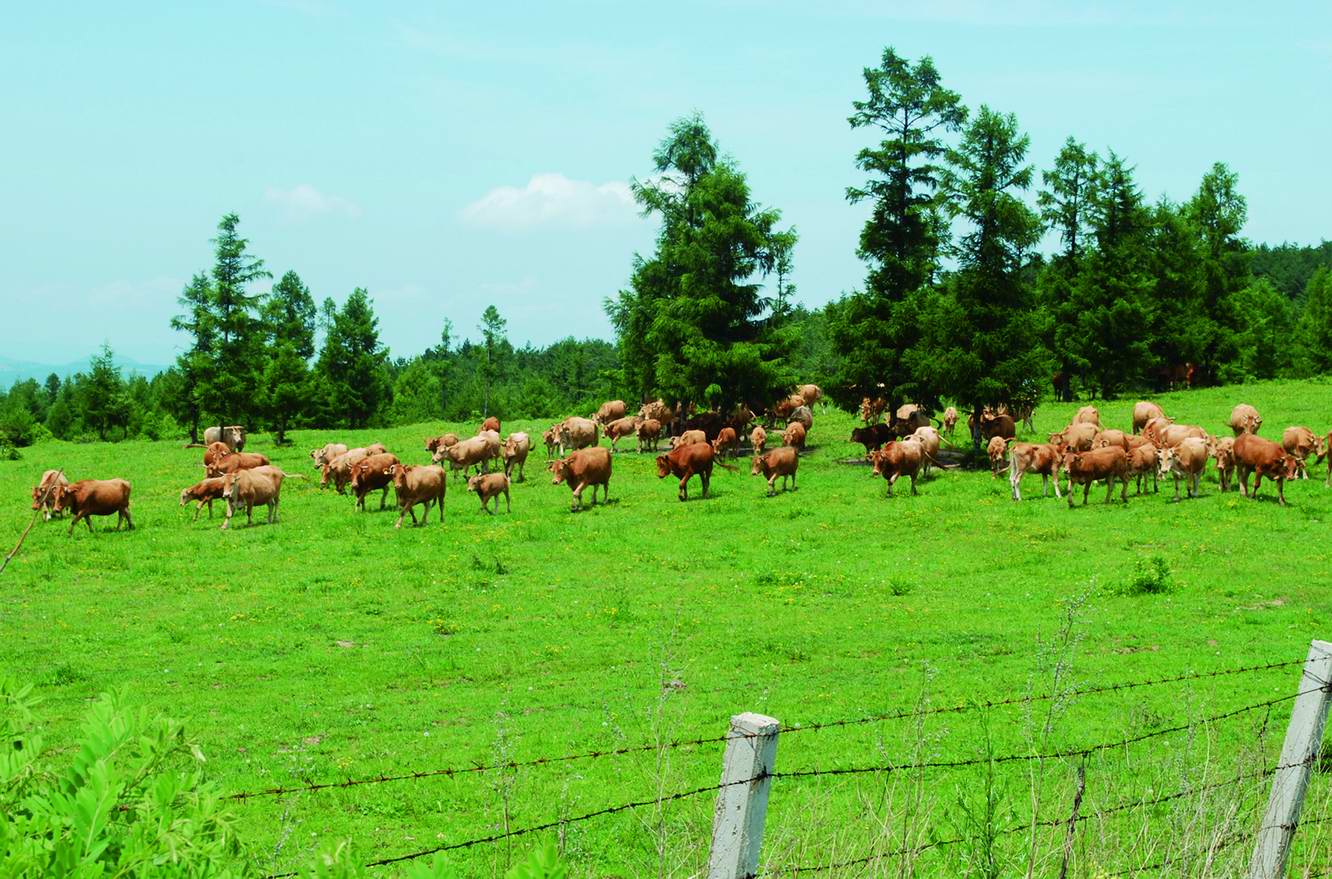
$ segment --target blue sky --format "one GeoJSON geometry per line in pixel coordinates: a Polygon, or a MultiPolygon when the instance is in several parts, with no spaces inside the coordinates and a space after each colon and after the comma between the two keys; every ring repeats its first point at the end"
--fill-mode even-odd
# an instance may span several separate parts
{"type": "Polygon", "coordinates": [[[444,318],[471,335],[486,304],[499,306],[515,343],[610,333],[600,302],[626,283],[633,252],[651,247],[653,228],[628,202],[627,180],[650,173],[650,153],[673,117],[702,111],[723,149],[748,172],[755,199],[779,208],[800,233],[795,274],[800,299],[814,306],[858,285],[864,270],[853,252],[864,210],[846,205],[843,189],[858,179],[851,160],[866,138],[846,126],[850,101],[862,94],[861,72],[888,44],[912,58],[928,53],[965,102],[1014,112],[1032,140],[1031,160],[1041,169],[1069,134],[1134,162],[1147,197],[1186,198],[1213,161],[1224,160],[1236,170],[1249,201],[1251,240],[1316,242],[1332,235],[1332,112],[1332,3],[1304,3],[779,3],[354,4],[324,0],[275,2],[18,4],[6,10],[0,36],[0,75],[4,84],[0,238],[0,357],[65,363],[105,342],[139,362],[169,363],[182,343],[166,326],[184,281],[210,262],[209,240],[222,213],[236,210],[254,250],[276,274],[294,267],[321,299],[368,287],[392,353],[406,356],[436,342],[444,318]]]}

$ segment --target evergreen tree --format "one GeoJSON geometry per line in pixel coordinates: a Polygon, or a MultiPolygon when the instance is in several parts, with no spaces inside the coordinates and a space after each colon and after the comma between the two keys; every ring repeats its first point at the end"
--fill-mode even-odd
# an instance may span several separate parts
{"type": "Polygon", "coordinates": [[[79,406],[81,418],[86,427],[97,432],[99,439],[105,441],[113,427],[127,428],[130,404],[119,368],[115,366],[113,354],[109,346],[104,344],[91,361],[91,369],[85,381],[80,383],[79,406]]]}
{"type": "Polygon", "coordinates": [[[379,341],[378,322],[368,295],[364,289],[358,287],[339,310],[327,299],[323,309],[329,324],[317,367],[317,396],[323,399],[326,427],[335,424],[356,428],[368,426],[388,403],[391,390],[387,351],[379,341]]]}
{"type": "Polygon", "coordinates": [[[1299,369],[1303,375],[1324,375],[1332,373],[1332,270],[1325,267],[1317,269],[1307,283],[1304,294],[1296,332],[1296,344],[1299,369]]]}
{"type": "Polygon", "coordinates": [[[174,383],[169,405],[178,421],[188,426],[192,443],[199,443],[199,431],[209,387],[208,374],[217,353],[217,335],[213,304],[213,291],[207,276],[201,273],[195,275],[185,287],[178,301],[186,312],[171,319],[172,328],[189,334],[192,338],[190,347],[177,358],[176,367],[180,380],[174,383]]]}
{"type": "Polygon", "coordinates": [[[263,376],[263,398],[265,413],[274,429],[278,445],[284,444],[286,431],[291,423],[304,415],[308,398],[309,360],[314,355],[316,307],[308,289],[294,271],[288,271],[273,288],[264,303],[262,311],[263,325],[268,337],[268,357],[263,376]]]}
{"type": "Polygon", "coordinates": [[[1238,329],[1233,296],[1247,284],[1250,276],[1250,257],[1247,243],[1239,236],[1247,217],[1247,202],[1238,190],[1238,177],[1223,163],[1218,162],[1204,175],[1199,190],[1185,207],[1185,214],[1197,234],[1202,254],[1201,285],[1203,310],[1211,323],[1211,333],[1200,358],[1204,375],[1207,379],[1226,381],[1242,378],[1234,368],[1239,360],[1236,335],[1238,329]]]}
{"type": "Polygon", "coordinates": [[[492,403],[496,403],[494,411],[501,411],[497,401],[492,399],[492,390],[497,378],[501,373],[512,350],[506,336],[507,322],[500,315],[493,303],[485,308],[478,328],[482,334],[482,345],[484,356],[481,371],[484,393],[482,411],[483,418],[489,416],[492,411],[492,403]]]}
{"type": "Polygon", "coordinates": [[[247,252],[248,241],[238,235],[239,216],[230,212],[219,222],[217,238],[213,239],[215,260],[211,275],[211,310],[214,330],[216,334],[215,353],[204,383],[209,409],[219,417],[219,424],[253,421],[258,397],[259,373],[263,363],[263,335],[257,315],[261,297],[248,291],[249,285],[257,280],[271,278],[262,261],[247,252]]]}
{"type": "Polygon", "coordinates": [[[61,379],[54,373],[50,373],[47,377],[44,384],[44,389],[46,396],[46,403],[48,407],[54,403],[58,396],[61,386],[61,379]]]}
{"type": "Polygon", "coordinates": [[[1202,279],[1202,256],[1195,231],[1180,207],[1163,198],[1151,211],[1148,250],[1153,286],[1151,297],[1153,305],[1151,323],[1148,333],[1153,362],[1159,364],[1156,387],[1165,389],[1171,369],[1191,363],[1201,363],[1208,344],[1214,335],[1212,321],[1203,306],[1202,279]]]}
{"type": "Polygon", "coordinates": [[[923,393],[914,371],[906,367],[901,354],[914,343],[919,325],[917,310],[903,303],[912,293],[934,280],[947,234],[938,192],[945,149],[942,135],[960,129],[968,116],[958,94],[943,87],[933,60],[926,56],[914,65],[887,47],[878,67],[863,70],[868,97],[854,102],[849,122],[854,130],[869,128],[883,135],[877,146],[863,148],[855,158],[858,169],[870,176],[863,185],[846,190],[850,203],[871,202],[872,211],[861,232],[857,254],[868,264],[865,289],[840,299],[828,312],[830,336],[841,363],[828,393],[843,406],[854,407],[862,396],[886,394],[893,407],[903,398],[920,399],[923,393]]]}
{"type": "Polygon", "coordinates": [[[1295,335],[1295,310],[1288,298],[1267,279],[1256,279],[1233,295],[1233,307],[1237,322],[1235,341],[1237,352],[1236,373],[1246,378],[1269,379],[1289,375],[1294,358],[1290,342],[1295,335]]]}

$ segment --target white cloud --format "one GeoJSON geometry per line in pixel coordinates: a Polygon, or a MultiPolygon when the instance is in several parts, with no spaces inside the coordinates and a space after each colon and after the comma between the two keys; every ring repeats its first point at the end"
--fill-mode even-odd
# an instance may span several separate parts
{"type": "Polygon", "coordinates": [[[471,225],[513,230],[554,223],[583,227],[602,224],[622,223],[636,218],[636,210],[629,184],[623,181],[611,181],[599,184],[570,179],[559,173],[535,174],[524,187],[502,186],[493,188],[479,199],[462,209],[461,218],[471,225]]]}
{"type": "Polygon", "coordinates": [[[359,206],[352,202],[339,196],[324,193],[307,183],[302,183],[288,189],[269,187],[265,190],[264,197],[265,201],[283,208],[292,219],[307,219],[314,216],[332,214],[350,217],[358,217],[361,212],[359,206]]]}

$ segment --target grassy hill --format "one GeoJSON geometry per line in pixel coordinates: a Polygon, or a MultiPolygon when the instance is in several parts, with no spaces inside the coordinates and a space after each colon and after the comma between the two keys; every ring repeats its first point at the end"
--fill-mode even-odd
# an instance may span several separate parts
{"type": "MultiPolygon", "coordinates": [[[[284,487],[281,524],[223,531],[177,506],[178,491],[201,476],[200,451],[173,443],[43,444],[0,466],[0,530],[16,536],[28,520],[27,494],[44,468],[63,466],[72,478],[125,476],[134,484],[135,532],[65,535],[64,523],[39,524],[1,580],[0,668],[41,685],[50,741],[66,740],[89,697],[116,687],[153,711],[180,718],[203,743],[212,776],[229,791],[505,761],[724,734],[730,714],[755,710],[778,718],[784,727],[1303,658],[1311,638],[1332,638],[1331,491],[1318,479],[1287,486],[1288,508],[1219,492],[1210,468],[1199,500],[1169,503],[1172,489],[1106,506],[1095,488],[1088,508],[1040,498],[1039,479],[1029,479],[1020,505],[986,472],[946,471],[889,500],[848,441],[852,415],[818,412],[796,491],[770,499],[741,458],[742,473],[716,473],[712,499],[678,503],[673,480],[657,481],[651,456],[617,455],[610,503],[571,515],[567,487],[551,485],[538,449],[513,494],[513,513],[489,516],[451,480],[445,525],[394,531],[395,512],[355,513],[350,499],[295,480],[284,487]]],[[[1251,828],[1268,788],[1262,777],[1209,789],[1276,759],[1289,702],[1082,758],[774,780],[764,858],[770,870],[837,861],[955,836],[965,841],[879,862],[869,875],[895,875],[905,859],[922,875],[987,875],[981,864],[1057,866],[1063,827],[995,835],[994,830],[1069,813],[1077,765],[1088,778],[1074,876],[1126,869],[1251,828]],[[1166,802],[1099,814],[1113,805],[1182,789],[1192,792],[1166,802]]],[[[279,872],[339,838],[352,838],[359,857],[375,859],[717,782],[721,745],[641,750],[624,756],[250,800],[236,804],[255,862],[279,872]]],[[[1130,737],[1295,693],[1299,671],[1293,668],[782,735],[778,771],[1056,752],[1130,737]]],[[[559,839],[578,876],[692,875],[704,866],[714,799],[705,795],[572,825],[559,839]]],[[[1234,402],[1257,405],[1270,438],[1288,424],[1332,427],[1332,385],[1265,383],[1157,396],[1169,414],[1220,433],[1234,402]]],[[[369,432],[296,431],[292,448],[251,441],[289,472],[313,474],[307,450],[326,441],[382,441],[409,462],[424,462],[425,426],[369,432]]],[[[533,838],[452,854],[464,875],[494,875],[533,838]]],[[[1295,866],[1332,867],[1321,824],[1298,835],[1295,866]]],[[[1035,414],[1040,436],[1066,423],[1077,406],[1045,404],[1035,414]]],[[[1105,425],[1128,428],[1132,399],[1097,404],[1105,425]]],[[[1218,872],[1247,861],[1248,841],[1218,854],[1218,872]]],[[[1324,816],[1332,803],[1320,778],[1308,806],[1324,816]]]]}

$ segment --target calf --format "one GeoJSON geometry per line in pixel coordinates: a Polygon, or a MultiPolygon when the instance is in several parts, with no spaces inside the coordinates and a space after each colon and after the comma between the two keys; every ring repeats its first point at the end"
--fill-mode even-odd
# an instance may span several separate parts
{"type": "Polygon", "coordinates": [[[268,509],[267,523],[275,525],[278,521],[278,509],[282,482],[286,478],[295,478],[276,467],[264,466],[235,472],[226,476],[223,496],[227,502],[226,518],[220,529],[227,530],[237,507],[244,507],[247,515],[247,525],[253,525],[252,512],[255,505],[266,505],[268,509]]]}
{"type": "Polygon", "coordinates": [[[181,491],[180,496],[180,506],[185,506],[192,500],[197,502],[192,522],[196,522],[200,512],[206,503],[208,507],[210,520],[212,516],[212,501],[223,499],[226,481],[226,477],[207,478],[181,491]]]}
{"type": "Polygon", "coordinates": [[[516,432],[510,434],[506,439],[501,451],[505,476],[511,477],[513,469],[517,467],[519,475],[518,481],[525,482],[525,462],[530,452],[531,444],[528,434],[524,432],[516,432]]]}
{"type": "MultiPolygon", "coordinates": [[[[349,450],[347,445],[339,443],[327,443],[321,448],[312,450],[310,453],[315,469],[321,469],[330,462],[349,450]]],[[[429,440],[426,445],[429,446],[429,440]]]]}
{"type": "Polygon", "coordinates": [[[116,531],[120,530],[122,522],[128,525],[129,531],[134,528],[129,509],[131,486],[129,482],[123,479],[105,480],[82,480],[57,488],[56,499],[52,512],[59,513],[69,509],[73,514],[68,533],[72,535],[74,528],[81,519],[92,533],[91,516],[106,516],[117,514],[116,531]]]}
{"type": "Polygon", "coordinates": [[[717,438],[713,440],[712,445],[715,454],[719,456],[725,451],[729,451],[734,455],[738,453],[739,445],[739,441],[736,430],[728,426],[722,428],[719,432],[717,438]]]}
{"type": "Polygon", "coordinates": [[[1219,437],[1213,439],[1210,449],[1216,463],[1220,491],[1223,493],[1229,490],[1231,478],[1235,476],[1236,468],[1234,453],[1234,437],[1219,437]]]}
{"type": "Polygon", "coordinates": [[[1060,456],[1056,447],[1050,444],[1014,443],[1010,446],[1009,473],[1010,483],[1013,500],[1020,501],[1020,480],[1027,473],[1039,473],[1042,477],[1042,498],[1047,496],[1050,478],[1053,477],[1055,495],[1057,499],[1061,497],[1059,487],[1060,456]]]}
{"type": "Polygon", "coordinates": [[[483,421],[477,433],[491,431],[498,433],[501,429],[501,421],[495,416],[488,416],[483,421]]]}
{"type": "Polygon", "coordinates": [[[996,436],[989,439],[986,449],[992,472],[992,479],[997,479],[999,473],[1003,466],[1006,453],[1007,441],[1002,437],[996,436]]]}
{"type": "Polygon", "coordinates": [[[552,459],[559,447],[559,425],[554,425],[543,432],[542,436],[546,451],[547,460],[552,459]]]}
{"type": "Polygon", "coordinates": [[[763,455],[767,439],[767,431],[760,425],[754,428],[750,435],[751,446],[755,454],[759,455],[763,455]]]}
{"type": "Polygon", "coordinates": [[[1078,424],[1082,423],[1089,424],[1093,424],[1100,427],[1099,413],[1096,407],[1088,405],[1080,408],[1073,419],[1072,424],[1078,424]]]}
{"type": "Polygon", "coordinates": [[[1199,438],[1189,437],[1172,447],[1165,447],[1158,450],[1157,454],[1160,476],[1172,475],[1174,479],[1175,491],[1174,501],[1180,501],[1179,486],[1181,476],[1185,481],[1187,497],[1194,498],[1198,496],[1198,486],[1209,456],[1207,444],[1199,438]]]}
{"type": "Polygon", "coordinates": [[[1157,447],[1149,442],[1143,442],[1132,446],[1128,451],[1128,458],[1127,475],[1136,478],[1136,494],[1142,495],[1144,480],[1147,476],[1151,477],[1154,493],[1159,491],[1157,447]]]}
{"type": "Polygon", "coordinates": [[[1244,433],[1257,434],[1262,424],[1261,416],[1256,408],[1248,404],[1242,403],[1235,406],[1230,416],[1228,423],[1236,437],[1244,433]]]}
{"type": "Polygon", "coordinates": [[[447,448],[457,444],[460,440],[459,436],[454,433],[446,433],[441,435],[433,437],[428,437],[425,442],[425,450],[431,452],[432,454],[442,448],[447,448]]]}
{"type": "Polygon", "coordinates": [[[1293,456],[1286,455],[1280,445],[1246,431],[1235,437],[1233,448],[1241,491],[1245,497],[1255,497],[1265,475],[1278,484],[1278,503],[1284,506],[1284,480],[1294,478],[1296,470],[1296,462],[1293,456]],[[1250,471],[1255,474],[1253,493],[1249,492],[1247,483],[1250,471]]]}
{"type": "Polygon", "coordinates": [[[678,496],[680,501],[687,501],[687,485],[690,478],[698,474],[702,487],[702,497],[707,498],[715,457],[713,447],[705,442],[680,446],[668,453],[656,457],[658,479],[671,475],[680,478],[678,496]]]}
{"type": "Polygon", "coordinates": [[[611,456],[608,449],[598,446],[577,450],[566,458],[555,460],[549,465],[553,476],[552,484],[568,483],[572,492],[571,511],[576,512],[582,509],[582,494],[587,485],[592,487],[592,504],[596,503],[596,487],[601,486],[603,490],[603,503],[608,500],[609,482],[612,473],[611,456]]]}
{"type": "Polygon", "coordinates": [[[355,508],[365,511],[365,497],[374,490],[381,490],[380,510],[385,509],[388,490],[393,482],[392,467],[402,464],[397,457],[389,452],[369,456],[361,460],[352,468],[350,486],[356,499],[355,508]]]}
{"type": "Polygon", "coordinates": [[[641,453],[646,449],[656,452],[662,429],[662,422],[653,418],[646,418],[639,423],[636,433],[638,443],[637,451],[641,453]]]}
{"type": "Polygon", "coordinates": [[[953,406],[949,406],[944,411],[941,423],[943,430],[950,438],[954,435],[955,429],[959,416],[957,409],[953,406]]]}
{"type": "Polygon", "coordinates": [[[60,470],[47,470],[43,474],[38,484],[32,491],[32,511],[44,509],[44,521],[50,521],[53,517],[56,495],[70,484],[68,480],[60,470]]]}
{"type": "Polygon", "coordinates": [[[1122,486],[1121,500],[1127,504],[1127,476],[1128,462],[1126,452],[1120,447],[1108,447],[1084,452],[1065,450],[1061,464],[1069,479],[1067,499],[1070,509],[1074,506],[1073,484],[1084,485],[1084,507],[1087,503],[1090,486],[1094,481],[1105,480],[1107,487],[1106,504],[1111,502],[1115,481],[1119,480],[1122,486]]]}
{"type": "Polygon", "coordinates": [[[778,477],[782,479],[783,491],[787,491],[787,481],[789,477],[791,490],[796,490],[796,475],[799,458],[795,448],[784,446],[763,454],[756,454],[753,460],[751,474],[766,477],[768,484],[768,497],[776,495],[775,483],[778,477]]]}
{"type": "Polygon", "coordinates": [[[440,522],[444,524],[444,511],[447,486],[447,477],[442,467],[432,465],[418,466],[406,466],[399,464],[391,464],[388,471],[395,489],[395,497],[400,513],[394,528],[402,528],[404,515],[410,515],[414,527],[418,524],[413,507],[423,504],[423,514],[419,524],[425,525],[432,505],[438,504],[440,522]]]}
{"type": "Polygon", "coordinates": [[[1165,418],[1164,413],[1160,406],[1150,401],[1140,401],[1134,404],[1132,415],[1132,434],[1139,434],[1149,422],[1156,418],[1165,418]]]}
{"type": "Polygon", "coordinates": [[[882,423],[877,423],[869,426],[853,428],[849,442],[862,444],[865,448],[867,459],[873,451],[878,450],[885,443],[895,438],[895,434],[889,425],[882,423]]]}
{"type": "Polygon", "coordinates": [[[870,453],[873,464],[873,475],[885,478],[887,482],[887,497],[893,497],[893,487],[898,478],[905,475],[909,477],[913,496],[917,494],[916,481],[924,457],[922,448],[919,442],[914,440],[890,441],[880,450],[870,453]]]}
{"type": "Polygon", "coordinates": [[[467,483],[468,491],[476,493],[480,499],[483,510],[495,516],[498,506],[498,496],[502,493],[506,501],[506,511],[511,513],[510,490],[510,480],[504,473],[496,473],[477,475],[470,478],[467,483]],[[488,504],[493,497],[495,501],[495,509],[491,510],[488,504]]]}
{"type": "Polygon", "coordinates": [[[799,449],[803,449],[806,443],[807,432],[805,426],[801,423],[797,421],[789,423],[783,433],[783,445],[799,449]]]}
{"type": "Polygon", "coordinates": [[[618,452],[618,440],[635,435],[638,427],[638,420],[637,416],[619,417],[604,425],[605,436],[611,441],[612,452],[618,452]]]}
{"type": "Polygon", "coordinates": [[[1282,446],[1286,453],[1296,459],[1298,479],[1308,479],[1307,460],[1311,455],[1315,456],[1315,463],[1321,461],[1326,452],[1321,438],[1315,435],[1310,428],[1302,426],[1292,426],[1285,429],[1282,435],[1282,446]]]}
{"type": "Polygon", "coordinates": [[[270,465],[271,461],[263,454],[255,453],[233,452],[217,460],[210,466],[206,466],[206,476],[211,477],[219,477],[245,470],[270,465]]]}

